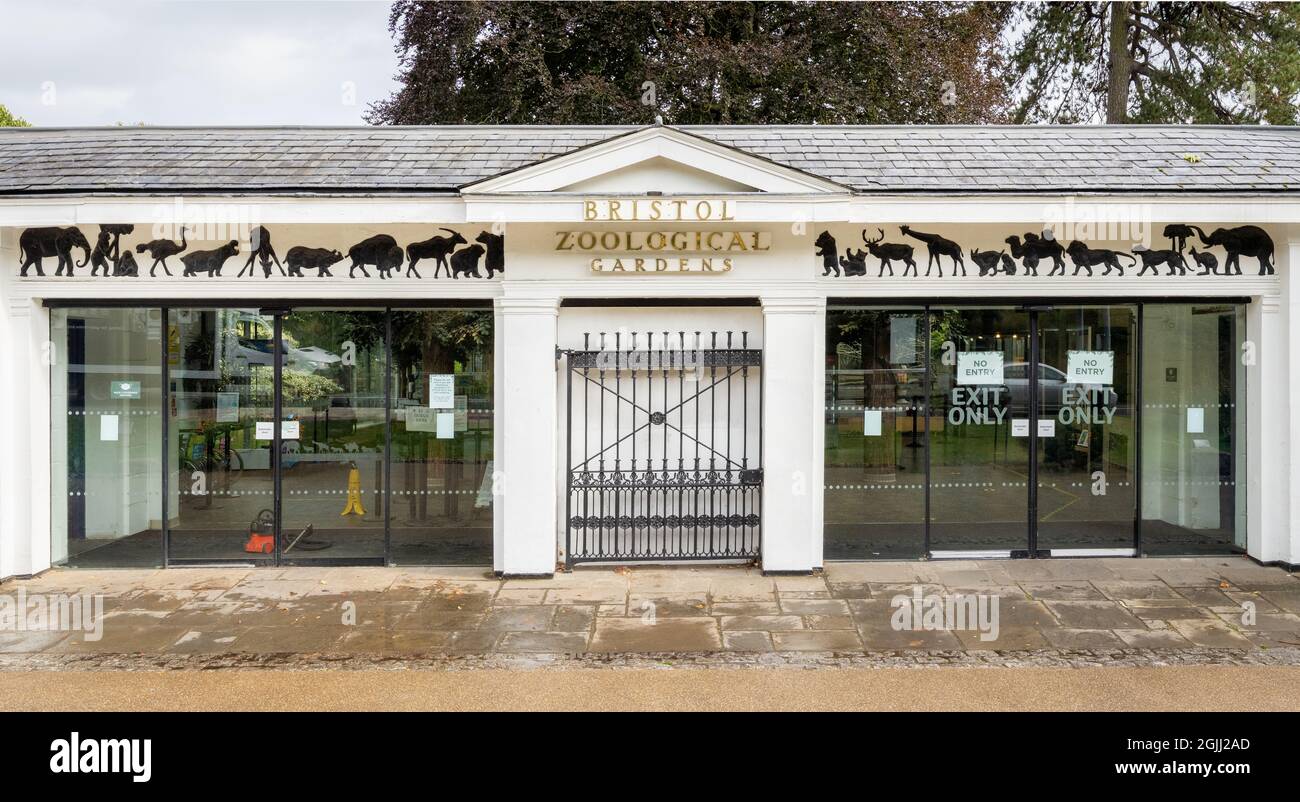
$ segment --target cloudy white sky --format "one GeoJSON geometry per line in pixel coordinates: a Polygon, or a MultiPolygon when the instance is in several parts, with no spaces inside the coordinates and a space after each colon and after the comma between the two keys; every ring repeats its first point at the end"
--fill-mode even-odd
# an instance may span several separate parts
{"type": "Polygon", "coordinates": [[[397,60],[387,28],[388,3],[375,0],[283,0],[268,2],[229,0],[161,1],[119,0],[0,0],[0,103],[35,126],[112,125],[116,123],[164,125],[360,124],[368,102],[387,97],[395,87],[397,60]]]}

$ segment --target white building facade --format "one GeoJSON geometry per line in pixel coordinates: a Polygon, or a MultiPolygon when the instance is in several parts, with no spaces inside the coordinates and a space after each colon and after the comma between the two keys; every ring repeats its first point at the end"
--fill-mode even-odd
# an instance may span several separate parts
{"type": "Polygon", "coordinates": [[[470,564],[513,576],[546,575],[583,564],[756,562],[769,572],[810,572],[835,559],[1049,558],[1243,553],[1264,564],[1300,565],[1300,458],[1292,454],[1300,378],[1300,296],[1289,275],[1300,257],[1300,130],[1267,128],[653,128],[482,128],[17,130],[0,132],[0,369],[6,390],[0,425],[0,577],[35,574],[56,565],[87,567],[218,564],[470,564]]]}

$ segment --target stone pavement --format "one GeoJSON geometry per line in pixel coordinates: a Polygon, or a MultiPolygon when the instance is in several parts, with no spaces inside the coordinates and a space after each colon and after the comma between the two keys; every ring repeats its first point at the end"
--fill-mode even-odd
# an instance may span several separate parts
{"type": "Polygon", "coordinates": [[[133,654],[182,661],[225,655],[312,655],[341,661],[423,656],[431,659],[561,655],[611,661],[665,653],[744,663],[759,658],[804,664],[822,654],[858,661],[875,655],[896,661],[996,663],[1027,655],[1039,660],[1082,655],[1084,663],[1201,662],[1228,655],[1300,666],[1300,577],[1241,558],[1213,558],[831,563],[818,576],[768,577],[749,567],[588,568],[548,579],[497,579],[481,568],[196,568],[138,571],[52,570],[36,578],[0,583],[0,667],[18,670],[133,654]],[[93,640],[80,631],[17,631],[3,619],[3,597],[18,599],[20,590],[30,599],[42,594],[102,594],[106,605],[101,639],[93,640]],[[998,600],[998,638],[986,641],[976,629],[894,629],[895,596],[912,597],[918,587],[923,595],[981,595],[998,600]],[[1242,618],[1252,604],[1254,618],[1242,618]]]}

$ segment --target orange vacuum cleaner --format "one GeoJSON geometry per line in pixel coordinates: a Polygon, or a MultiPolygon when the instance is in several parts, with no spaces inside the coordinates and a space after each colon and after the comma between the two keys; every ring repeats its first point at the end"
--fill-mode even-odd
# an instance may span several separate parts
{"type": "Polygon", "coordinates": [[[274,512],[270,509],[264,509],[249,523],[249,538],[244,548],[246,553],[269,554],[274,551],[275,543],[275,525],[274,512]]]}

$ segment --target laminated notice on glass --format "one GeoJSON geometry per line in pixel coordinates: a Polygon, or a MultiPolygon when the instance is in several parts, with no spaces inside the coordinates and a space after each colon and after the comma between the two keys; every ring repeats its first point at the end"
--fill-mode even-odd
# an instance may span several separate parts
{"type": "Polygon", "coordinates": [[[1067,351],[1067,380],[1079,384],[1089,384],[1108,385],[1113,384],[1114,351],[1067,351]]]}
{"type": "Polygon", "coordinates": [[[999,352],[979,351],[981,352],[962,352],[957,354],[957,384],[964,385],[1002,384],[1003,380],[1003,354],[999,352]]]}

